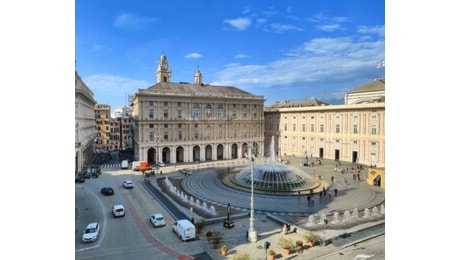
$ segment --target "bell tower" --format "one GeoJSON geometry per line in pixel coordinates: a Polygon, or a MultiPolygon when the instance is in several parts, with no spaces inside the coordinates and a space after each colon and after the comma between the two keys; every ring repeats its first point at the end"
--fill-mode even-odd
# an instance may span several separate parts
{"type": "Polygon", "coordinates": [[[159,64],[156,73],[157,79],[157,83],[164,82],[170,82],[171,74],[172,73],[169,67],[168,63],[167,58],[164,53],[160,56],[159,64]]]}
{"type": "Polygon", "coordinates": [[[199,69],[199,67],[198,67],[195,73],[194,78],[194,83],[197,85],[202,85],[202,75],[199,69]]]}

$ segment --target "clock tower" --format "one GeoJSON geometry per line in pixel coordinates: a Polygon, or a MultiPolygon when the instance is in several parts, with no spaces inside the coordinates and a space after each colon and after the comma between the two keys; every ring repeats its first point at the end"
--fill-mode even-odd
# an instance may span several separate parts
{"type": "Polygon", "coordinates": [[[171,71],[168,64],[167,58],[164,54],[164,51],[163,53],[160,57],[160,59],[158,67],[156,72],[157,78],[157,83],[164,82],[170,82],[171,75],[171,71]]]}

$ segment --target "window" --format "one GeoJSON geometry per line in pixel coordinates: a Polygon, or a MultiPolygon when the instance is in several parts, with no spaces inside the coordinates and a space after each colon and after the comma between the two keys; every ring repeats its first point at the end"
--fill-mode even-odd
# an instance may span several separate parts
{"type": "Polygon", "coordinates": [[[154,110],[153,109],[149,109],[149,118],[152,119],[154,118],[154,110]]]}
{"type": "Polygon", "coordinates": [[[164,140],[168,140],[168,133],[166,130],[164,133],[163,139],[164,137],[164,140]]]}
{"type": "Polygon", "coordinates": [[[182,124],[178,124],[178,128],[182,128],[182,124]]]}
{"type": "Polygon", "coordinates": [[[296,124],[293,124],[293,131],[296,131],[296,124]]]}
{"type": "Polygon", "coordinates": [[[164,124],[164,128],[168,128],[168,124],[164,124]]]}
{"type": "Polygon", "coordinates": [[[315,130],[314,124],[311,124],[310,128],[310,132],[314,132],[315,130]]]}
{"type": "Polygon", "coordinates": [[[177,105],[179,107],[183,106],[182,105],[182,102],[178,102],[177,105]]]}
{"type": "Polygon", "coordinates": [[[336,126],[336,133],[340,133],[340,126],[338,123],[336,126]]]}
{"type": "Polygon", "coordinates": [[[324,129],[324,124],[320,124],[320,131],[322,134],[325,130],[324,129]]]}
{"type": "Polygon", "coordinates": [[[168,102],[164,102],[164,106],[168,106],[168,102]]]}
{"type": "Polygon", "coordinates": [[[376,125],[372,125],[371,128],[371,133],[372,135],[376,135],[377,133],[377,129],[376,125]]]}
{"type": "Polygon", "coordinates": [[[194,137],[196,141],[197,140],[199,139],[199,135],[198,131],[195,131],[194,137]]]}
{"type": "Polygon", "coordinates": [[[154,124],[149,124],[149,128],[154,128],[154,124]]]}
{"type": "Polygon", "coordinates": [[[302,124],[302,131],[305,132],[306,130],[306,125],[304,124],[302,124]]]}
{"type": "Polygon", "coordinates": [[[286,132],[288,127],[286,123],[284,126],[284,129],[286,132]]]}
{"type": "Polygon", "coordinates": [[[154,137],[154,132],[152,131],[150,132],[149,133],[149,139],[150,141],[154,141],[155,135],[154,137]]]}
{"type": "Polygon", "coordinates": [[[181,140],[182,140],[182,131],[178,131],[178,139],[181,140]]]}
{"type": "Polygon", "coordinates": [[[153,106],[154,102],[153,101],[149,101],[149,105],[152,106],[153,106]]]}
{"type": "Polygon", "coordinates": [[[165,119],[168,118],[168,111],[166,108],[164,111],[164,117],[165,119]]]}
{"type": "Polygon", "coordinates": [[[358,126],[357,125],[353,125],[353,132],[354,134],[358,134],[358,126]]]}

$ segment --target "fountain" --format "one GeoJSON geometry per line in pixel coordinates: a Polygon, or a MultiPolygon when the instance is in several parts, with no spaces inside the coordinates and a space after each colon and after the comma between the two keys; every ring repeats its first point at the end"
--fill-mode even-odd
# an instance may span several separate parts
{"type": "Polygon", "coordinates": [[[363,218],[367,218],[370,217],[370,211],[367,207],[364,211],[364,213],[363,218]]]}
{"type": "Polygon", "coordinates": [[[242,169],[231,181],[240,186],[247,188],[251,188],[251,172],[253,169],[254,181],[254,190],[274,192],[280,193],[285,192],[289,193],[295,191],[306,191],[320,187],[322,183],[320,181],[299,169],[291,166],[279,163],[276,163],[275,159],[274,142],[274,136],[272,136],[270,148],[270,155],[268,163],[257,164],[253,166],[248,166],[242,169]]]}
{"type": "Polygon", "coordinates": [[[370,215],[374,216],[378,215],[378,209],[375,205],[372,210],[372,214],[370,215]]]}
{"type": "Polygon", "coordinates": [[[314,215],[311,215],[308,217],[307,226],[311,226],[314,225],[314,217],[315,219],[314,215]]]}
{"type": "Polygon", "coordinates": [[[320,217],[320,220],[318,224],[323,225],[321,224],[325,224],[325,220],[327,219],[327,215],[324,213],[322,213],[320,217]]]}
{"type": "Polygon", "coordinates": [[[339,222],[339,212],[334,212],[333,214],[333,218],[332,223],[334,224],[339,222]]]}
{"type": "Polygon", "coordinates": [[[356,208],[354,208],[352,212],[352,219],[358,218],[359,217],[358,214],[358,209],[356,208]]]}
{"type": "Polygon", "coordinates": [[[351,215],[349,211],[350,210],[345,210],[343,217],[342,223],[343,222],[345,222],[351,220],[351,215]]]}

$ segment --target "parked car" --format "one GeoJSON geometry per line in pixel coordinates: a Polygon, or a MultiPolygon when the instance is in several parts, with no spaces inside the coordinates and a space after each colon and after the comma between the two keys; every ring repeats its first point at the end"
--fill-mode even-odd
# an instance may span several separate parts
{"type": "Polygon", "coordinates": [[[82,236],[82,241],[83,243],[92,242],[96,241],[98,237],[100,230],[100,225],[96,222],[88,224],[82,236]]]}
{"type": "Polygon", "coordinates": [[[165,167],[165,163],[160,161],[158,164],[159,167],[165,167]]]}
{"type": "Polygon", "coordinates": [[[128,189],[132,189],[134,187],[132,181],[130,180],[126,180],[122,182],[124,183],[122,184],[124,188],[128,189]]]}
{"type": "Polygon", "coordinates": [[[75,178],[75,183],[84,183],[85,182],[85,178],[83,176],[79,175],[78,174],[75,178]]]}
{"type": "Polygon", "coordinates": [[[105,186],[107,187],[102,187],[101,189],[101,193],[105,195],[113,195],[114,193],[114,189],[111,187],[109,186],[105,186]]]}
{"type": "Polygon", "coordinates": [[[112,215],[115,217],[123,217],[125,216],[125,212],[124,207],[122,204],[117,204],[119,205],[114,205],[112,208],[112,215]]]}
{"type": "Polygon", "coordinates": [[[150,217],[150,222],[152,223],[153,227],[156,227],[165,226],[165,219],[163,215],[159,213],[155,213],[157,214],[152,214],[150,217]]]}

